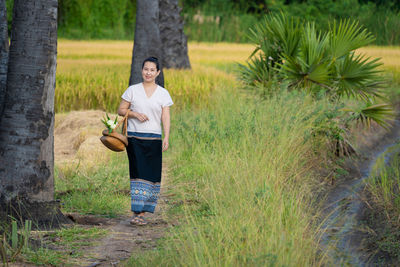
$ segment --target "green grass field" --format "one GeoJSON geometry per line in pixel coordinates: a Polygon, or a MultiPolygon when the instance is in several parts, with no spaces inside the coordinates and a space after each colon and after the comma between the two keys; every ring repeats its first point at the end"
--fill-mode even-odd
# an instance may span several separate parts
{"type": "MultiPolygon", "coordinates": [[[[326,100],[316,100],[306,95],[282,89],[266,100],[261,100],[250,92],[242,90],[233,73],[236,62],[244,62],[253,50],[251,45],[190,43],[189,47],[192,70],[165,70],[166,87],[170,92],[175,103],[172,109],[171,148],[165,155],[169,171],[166,192],[170,197],[168,214],[179,221],[179,225],[168,232],[160,242],[158,249],[142,255],[133,256],[126,264],[130,266],[258,266],[262,265],[279,266],[317,266],[327,264],[328,260],[318,248],[319,231],[314,219],[318,214],[318,205],[314,200],[324,181],[315,170],[324,165],[329,152],[323,139],[310,138],[312,124],[329,104],[326,100]]],[[[56,98],[56,109],[59,114],[73,110],[98,109],[115,113],[119,104],[120,96],[128,85],[132,42],[99,41],[87,42],[60,40],[59,45],[56,98]]],[[[56,189],[66,211],[113,216],[129,213],[129,195],[123,192],[129,187],[126,181],[128,174],[127,160],[124,154],[111,154],[108,164],[100,163],[90,168],[80,165],[67,166],[57,161],[56,189]]],[[[388,62],[398,53],[397,49],[388,48],[394,52],[383,56],[388,62]]],[[[372,47],[365,50],[368,54],[380,53],[381,47],[372,47]]],[[[393,61],[388,67],[397,68],[397,63],[393,61]]]]}

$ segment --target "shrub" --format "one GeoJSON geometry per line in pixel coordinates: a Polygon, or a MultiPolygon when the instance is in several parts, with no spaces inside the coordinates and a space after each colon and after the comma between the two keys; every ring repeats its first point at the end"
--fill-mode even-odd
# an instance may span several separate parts
{"type": "Polygon", "coordinates": [[[339,154],[349,154],[345,151],[354,151],[342,133],[338,135],[335,133],[348,131],[345,125],[350,120],[355,120],[369,126],[372,121],[384,127],[389,127],[388,121],[393,117],[393,111],[390,105],[382,102],[384,96],[382,92],[385,84],[380,67],[379,59],[372,59],[355,51],[373,42],[374,38],[367,30],[362,28],[358,23],[347,20],[331,23],[329,31],[318,31],[313,23],[305,23],[282,13],[278,15],[270,15],[252,29],[249,38],[256,46],[246,65],[239,64],[239,78],[250,88],[270,88],[267,90],[263,89],[262,94],[275,89],[277,83],[285,83],[290,89],[305,91],[315,96],[323,94],[327,96],[339,106],[346,100],[351,100],[353,105],[343,108],[337,117],[331,119],[337,123],[334,129],[342,129],[332,134],[332,127],[321,130],[331,136],[335,136],[336,148],[339,154]]]}

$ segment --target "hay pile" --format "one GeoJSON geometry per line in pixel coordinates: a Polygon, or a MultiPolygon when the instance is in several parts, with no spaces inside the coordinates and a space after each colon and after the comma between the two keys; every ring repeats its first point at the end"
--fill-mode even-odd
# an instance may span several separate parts
{"type": "MultiPolygon", "coordinates": [[[[107,161],[109,158],[111,151],[104,147],[100,140],[102,130],[105,128],[100,119],[105,115],[105,111],[91,110],[87,110],[85,111],[75,111],[63,114],[56,114],[55,119],[54,141],[55,143],[55,162],[57,165],[62,164],[79,162],[89,166],[107,161]]],[[[116,115],[111,115],[111,118],[115,118],[116,115]]]]}

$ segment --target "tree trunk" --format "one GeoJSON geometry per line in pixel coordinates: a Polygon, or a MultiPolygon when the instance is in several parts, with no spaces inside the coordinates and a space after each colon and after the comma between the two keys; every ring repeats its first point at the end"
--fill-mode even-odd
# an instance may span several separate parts
{"type": "Polygon", "coordinates": [[[1,119],[1,115],[3,111],[5,95],[6,91],[6,83],[8,64],[8,55],[9,49],[8,30],[7,15],[6,6],[6,0],[0,0],[0,121],[1,119]]]}
{"type": "Polygon", "coordinates": [[[159,20],[159,25],[162,47],[162,51],[163,59],[162,63],[165,68],[180,68],[189,69],[191,68],[188,55],[187,43],[187,39],[184,33],[183,28],[183,20],[180,15],[181,8],[178,5],[178,0],[159,0],[160,15],[159,20]]]}
{"type": "Polygon", "coordinates": [[[159,5],[158,0],[137,0],[136,24],[131,69],[131,74],[129,84],[130,85],[142,82],[141,68],[143,60],[151,56],[158,58],[161,66],[161,72],[155,82],[164,88],[164,79],[162,69],[162,52],[159,25],[159,5]]]}
{"type": "Polygon", "coordinates": [[[4,109],[0,123],[0,204],[3,215],[11,210],[18,216],[25,218],[30,218],[43,223],[54,223],[54,217],[60,215],[57,205],[54,201],[54,147],[53,141],[54,123],[54,97],[56,66],[57,38],[57,0],[39,0],[33,1],[15,0],[14,4],[12,28],[7,79],[7,96],[4,109]]]}

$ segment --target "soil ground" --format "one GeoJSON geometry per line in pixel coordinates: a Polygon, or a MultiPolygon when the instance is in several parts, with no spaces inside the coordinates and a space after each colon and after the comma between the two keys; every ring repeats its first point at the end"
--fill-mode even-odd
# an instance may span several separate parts
{"type": "Polygon", "coordinates": [[[85,256],[80,258],[80,266],[119,266],[120,262],[128,258],[134,253],[139,253],[145,250],[154,249],[158,239],[162,237],[165,231],[169,227],[167,222],[164,220],[162,215],[165,204],[163,197],[161,197],[158,208],[154,214],[147,214],[146,217],[148,221],[147,225],[138,226],[130,224],[131,216],[126,216],[113,219],[108,219],[89,216],[76,216],[76,220],[78,224],[89,224],[100,225],[100,228],[108,230],[108,234],[101,239],[96,241],[93,246],[85,247],[85,256]]]}

